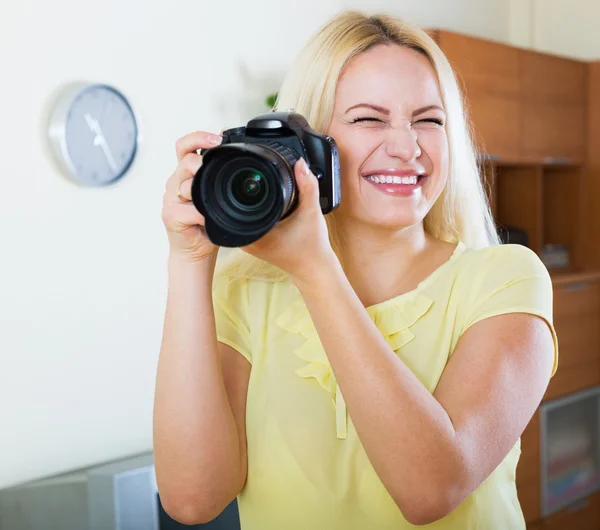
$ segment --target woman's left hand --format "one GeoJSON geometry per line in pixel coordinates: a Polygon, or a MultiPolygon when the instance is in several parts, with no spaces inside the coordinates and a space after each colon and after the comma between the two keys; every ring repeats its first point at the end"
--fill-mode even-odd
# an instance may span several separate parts
{"type": "Polygon", "coordinates": [[[242,247],[244,251],[281,269],[289,275],[292,279],[307,280],[329,262],[336,259],[335,254],[330,244],[327,226],[320,205],[318,180],[310,171],[304,159],[300,159],[295,165],[294,170],[297,188],[299,194],[297,208],[290,216],[281,221],[277,225],[261,238],[250,245],[242,247]]]}

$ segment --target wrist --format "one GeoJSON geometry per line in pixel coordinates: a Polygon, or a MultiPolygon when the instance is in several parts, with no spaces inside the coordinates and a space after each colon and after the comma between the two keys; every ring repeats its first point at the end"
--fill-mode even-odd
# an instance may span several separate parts
{"type": "Polygon", "coordinates": [[[308,290],[317,290],[322,291],[338,277],[344,274],[341,264],[337,256],[333,250],[317,262],[313,261],[310,267],[303,271],[298,271],[290,275],[291,280],[301,292],[308,290]]]}
{"type": "Polygon", "coordinates": [[[210,255],[200,258],[196,258],[189,255],[175,252],[171,252],[168,257],[168,268],[170,273],[176,275],[190,273],[198,274],[207,273],[212,277],[215,269],[217,256],[216,252],[210,255]]]}

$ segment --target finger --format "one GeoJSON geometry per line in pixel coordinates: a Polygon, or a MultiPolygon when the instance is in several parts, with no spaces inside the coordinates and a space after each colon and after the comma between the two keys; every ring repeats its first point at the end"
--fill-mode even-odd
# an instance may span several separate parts
{"type": "Polygon", "coordinates": [[[180,183],[178,187],[178,191],[177,195],[179,200],[182,202],[188,202],[192,201],[192,196],[191,192],[193,179],[189,178],[180,183]]]}
{"type": "Polygon", "coordinates": [[[166,206],[163,210],[163,220],[169,228],[182,230],[192,226],[204,226],[205,222],[204,218],[192,204],[174,203],[166,206]]]}
{"type": "Polygon", "coordinates": [[[179,193],[182,182],[193,178],[202,164],[202,157],[195,153],[188,153],[179,163],[173,175],[169,178],[166,184],[166,191],[175,197],[179,193]]]}
{"type": "Polygon", "coordinates": [[[222,136],[211,133],[202,131],[198,131],[186,135],[178,139],[176,143],[176,153],[178,161],[182,160],[188,153],[195,153],[200,149],[208,149],[216,146],[220,144],[222,140],[222,136]]]}
{"type": "Polygon", "coordinates": [[[310,170],[304,159],[300,158],[296,163],[294,168],[296,180],[299,190],[299,206],[319,205],[320,208],[318,180],[310,170]]]}

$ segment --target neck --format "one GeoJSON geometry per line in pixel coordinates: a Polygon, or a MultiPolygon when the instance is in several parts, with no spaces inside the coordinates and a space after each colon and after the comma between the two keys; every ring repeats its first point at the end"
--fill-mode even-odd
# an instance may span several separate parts
{"type": "Polygon", "coordinates": [[[436,242],[433,238],[426,234],[422,224],[396,231],[386,231],[379,228],[357,223],[349,223],[345,221],[337,229],[340,245],[338,256],[343,265],[345,273],[351,285],[365,306],[373,305],[413,289],[428,274],[427,267],[418,267],[436,242]]]}

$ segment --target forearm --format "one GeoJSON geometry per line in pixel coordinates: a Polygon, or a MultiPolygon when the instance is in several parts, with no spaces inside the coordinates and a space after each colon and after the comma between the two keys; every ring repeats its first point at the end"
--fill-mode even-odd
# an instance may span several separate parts
{"type": "Polygon", "coordinates": [[[235,494],[231,489],[236,487],[240,477],[240,452],[236,426],[225,388],[217,345],[212,299],[212,278],[215,262],[191,263],[171,257],[169,261],[169,285],[162,342],[157,373],[154,409],[154,451],[157,479],[162,496],[171,496],[172,504],[182,503],[188,505],[190,501],[209,495],[216,499],[235,494]]]}
{"type": "Polygon", "coordinates": [[[334,260],[318,278],[307,281],[294,280],[306,303],[336,377],[355,427],[368,456],[379,477],[401,508],[410,509],[413,503],[436,503],[441,488],[452,488],[460,484],[464,469],[462,455],[454,427],[445,410],[389,346],[376,327],[349,283],[338,262],[334,260]]]}

